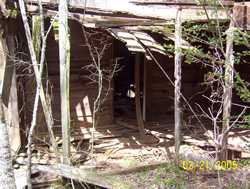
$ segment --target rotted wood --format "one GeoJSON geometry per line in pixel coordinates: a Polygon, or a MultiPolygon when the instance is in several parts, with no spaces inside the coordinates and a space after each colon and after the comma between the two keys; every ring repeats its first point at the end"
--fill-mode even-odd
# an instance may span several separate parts
{"type": "Polygon", "coordinates": [[[182,58],[181,47],[182,27],[182,23],[181,16],[182,10],[179,8],[177,11],[175,27],[175,66],[174,70],[175,84],[175,92],[174,96],[175,100],[174,106],[175,128],[175,149],[176,155],[178,155],[181,141],[181,136],[180,138],[181,132],[182,123],[181,108],[181,101],[180,103],[181,95],[181,64],[182,58]]]}
{"type": "Polygon", "coordinates": [[[135,97],[136,113],[136,117],[139,131],[142,138],[143,138],[145,134],[144,131],[144,123],[142,115],[141,105],[140,94],[140,54],[138,53],[136,54],[135,55],[135,70],[134,74],[135,82],[135,97]]]}

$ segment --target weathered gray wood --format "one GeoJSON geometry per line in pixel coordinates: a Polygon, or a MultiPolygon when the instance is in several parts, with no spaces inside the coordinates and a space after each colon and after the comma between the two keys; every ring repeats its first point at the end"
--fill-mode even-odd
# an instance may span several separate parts
{"type": "Polygon", "coordinates": [[[181,13],[182,11],[183,10],[179,9],[177,11],[175,26],[175,66],[174,70],[175,84],[175,92],[174,96],[175,98],[175,102],[174,107],[175,105],[175,111],[174,115],[175,119],[175,149],[176,155],[178,155],[180,146],[181,138],[180,139],[182,122],[181,111],[181,105],[180,101],[181,97],[181,64],[182,58],[181,47],[182,27],[181,13]]]}
{"type": "Polygon", "coordinates": [[[16,153],[19,148],[21,144],[20,143],[20,138],[19,121],[17,95],[16,82],[16,78],[13,59],[14,59],[15,53],[15,47],[14,36],[10,34],[8,35],[7,35],[5,39],[2,39],[1,48],[2,46],[1,53],[1,59],[0,66],[1,68],[0,73],[0,77],[2,100],[6,107],[5,110],[4,108],[5,114],[6,124],[8,125],[8,129],[11,149],[14,154],[15,151],[16,153]]]}
{"type": "Polygon", "coordinates": [[[227,31],[226,44],[226,48],[225,67],[224,87],[223,102],[223,123],[222,136],[221,153],[219,158],[222,159],[227,159],[227,151],[226,147],[228,138],[228,133],[226,132],[230,126],[230,116],[231,112],[232,96],[233,83],[234,73],[234,58],[233,51],[234,31],[234,23],[233,19],[230,23],[230,27],[227,31]]]}
{"type": "Polygon", "coordinates": [[[144,124],[142,116],[141,106],[140,93],[140,55],[141,54],[137,53],[135,55],[135,76],[134,74],[135,82],[135,99],[136,111],[136,115],[139,131],[142,138],[144,135],[144,124]]]}
{"type": "Polygon", "coordinates": [[[18,103],[17,88],[16,77],[15,68],[13,74],[11,87],[9,100],[8,107],[8,127],[9,125],[8,130],[10,142],[11,151],[14,153],[17,153],[21,146],[20,130],[19,123],[19,118],[18,103]]]}
{"type": "MultiPolygon", "coordinates": [[[[9,139],[6,121],[4,108],[6,109],[8,107],[4,107],[4,102],[3,104],[2,97],[2,91],[1,89],[0,104],[0,187],[4,189],[14,189],[16,188],[15,183],[14,174],[12,166],[12,162],[11,155],[9,139]]],[[[1,73],[3,73],[6,71],[6,62],[8,50],[7,52],[6,38],[5,40],[1,34],[0,37],[0,65],[5,65],[5,66],[1,66],[0,69],[1,73]]],[[[10,82],[8,87],[10,88],[12,79],[12,75],[11,74],[10,82]]],[[[2,76],[0,81],[4,81],[2,79],[6,79],[3,77],[2,76]]]]}
{"type": "Polygon", "coordinates": [[[63,163],[68,164],[70,163],[70,114],[69,93],[69,88],[70,66],[70,44],[69,40],[68,23],[68,8],[67,1],[65,0],[60,0],[59,3],[59,46],[60,68],[60,82],[61,104],[61,123],[62,127],[63,147],[63,163]]]}
{"type": "Polygon", "coordinates": [[[51,174],[56,174],[63,177],[79,181],[88,183],[102,187],[109,189],[115,189],[130,188],[128,184],[114,178],[101,175],[98,175],[95,171],[91,171],[84,169],[76,168],[68,165],[58,164],[59,165],[52,166],[38,165],[34,166],[34,169],[44,172],[53,173],[51,174]]]}
{"type": "MultiPolygon", "coordinates": [[[[9,45],[12,45],[13,40],[10,38],[13,36],[8,36],[8,34],[5,40],[2,39],[1,45],[0,60],[1,58],[0,67],[0,95],[2,99],[2,102],[6,105],[4,106],[8,106],[9,97],[12,79],[13,72],[14,66],[13,62],[11,61],[11,57],[12,56],[8,57],[9,52],[8,49],[8,42],[12,44],[9,45]]],[[[12,53],[14,50],[15,49],[11,49],[12,53]]],[[[13,55],[13,53],[10,54],[13,55]]]]}

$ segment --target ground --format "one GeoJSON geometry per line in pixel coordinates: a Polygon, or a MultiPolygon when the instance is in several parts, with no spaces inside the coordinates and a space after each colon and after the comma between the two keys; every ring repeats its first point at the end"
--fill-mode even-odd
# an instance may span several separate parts
{"type": "MultiPolygon", "coordinates": [[[[230,170],[230,166],[224,170],[220,167],[213,167],[212,164],[215,164],[214,157],[214,149],[209,137],[211,130],[206,130],[193,126],[187,126],[182,130],[183,136],[183,141],[180,150],[182,160],[188,160],[192,162],[209,162],[208,169],[195,171],[191,168],[189,171],[184,169],[182,163],[174,161],[174,147],[173,124],[161,122],[146,123],[147,133],[143,140],[136,129],[136,123],[132,120],[126,120],[126,123],[120,120],[118,124],[97,128],[95,132],[95,138],[94,153],[91,160],[87,153],[89,145],[90,128],[85,128],[79,131],[86,134],[82,137],[80,133],[72,135],[72,144],[71,148],[73,165],[81,168],[85,166],[95,167],[98,174],[107,175],[113,179],[117,179],[124,183],[127,188],[134,188],[139,189],[150,188],[154,189],[169,188],[218,188],[219,185],[223,188],[250,188],[250,161],[247,159],[250,157],[249,144],[249,131],[245,130],[234,130],[230,134],[229,144],[234,142],[234,148],[244,151],[241,158],[234,156],[237,166],[230,170]]],[[[46,145],[39,145],[34,148],[33,159],[33,163],[44,164],[55,164],[55,156],[46,145]]],[[[34,176],[34,182],[38,183],[51,181],[54,182],[56,177],[46,175],[42,177],[37,172],[34,176]]],[[[16,160],[16,167],[22,167],[22,161],[25,161],[25,153],[21,153],[16,160]]],[[[53,188],[57,188],[55,184],[53,188]]],[[[62,142],[58,141],[59,145],[62,142]]]]}

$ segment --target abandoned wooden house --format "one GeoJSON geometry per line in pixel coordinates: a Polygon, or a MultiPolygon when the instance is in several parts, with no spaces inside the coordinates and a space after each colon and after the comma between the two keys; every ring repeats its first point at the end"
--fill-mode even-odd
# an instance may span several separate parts
{"type": "MultiPolygon", "coordinates": [[[[96,124],[94,129],[96,140],[106,138],[129,138],[136,137],[135,145],[139,143],[147,143],[164,147],[166,143],[156,140],[141,141],[140,135],[153,133],[170,141],[174,138],[174,129],[177,134],[175,138],[179,138],[180,126],[174,124],[178,115],[179,125],[183,125],[183,119],[188,126],[181,129],[192,130],[189,126],[197,123],[189,106],[180,106],[180,99],[176,99],[176,95],[181,91],[192,107],[196,104],[202,104],[205,109],[211,103],[202,96],[206,94],[206,86],[202,84],[209,68],[199,64],[182,64],[174,55],[166,52],[165,46],[170,44],[182,49],[195,48],[181,37],[181,24],[190,21],[197,24],[207,23],[206,15],[197,13],[203,9],[198,7],[192,0],[185,3],[179,3],[175,1],[133,1],[133,3],[125,3],[133,7],[109,8],[113,3],[109,1],[91,1],[86,4],[72,0],[68,15],[69,19],[70,59],[69,96],[70,110],[70,135],[73,140],[84,140],[90,139],[94,119],[96,119],[96,124]],[[176,32],[163,32],[166,25],[175,25],[176,32]],[[97,110],[93,110],[95,101],[100,94],[100,101],[97,110]],[[177,12],[182,12],[182,17],[176,17],[177,12]],[[101,77],[102,86],[98,85],[101,77]],[[161,9],[157,12],[159,4],[161,9]],[[167,6],[171,6],[168,10],[167,6]]],[[[32,115],[37,85],[32,66],[24,27],[20,15],[5,21],[5,29],[1,39],[1,49],[7,50],[11,56],[1,55],[1,78],[1,90],[4,89],[2,94],[6,107],[9,101],[8,112],[9,119],[14,127],[10,129],[10,136],[13,150],[17,151],[21,145],[26,144],[27,134],[32,121],[32,115]]],[[[60,139],[62,131],[61,124],[61,103],[59,54],[58,37],[58,24],[56,20],[58,4],[51,1],[43,1],[43,5],[45,20],[45,31],[50,30],[47,37],[46,60],[42,81],[45,92],[47,103],[51,106],[54,124],[53,129],[55,136],[60,139]]],[[[39,105],[37,125],[34,134],[34,138],[37,143],[48,142],[48,132],[45,116],[41,105],[39,105]]],[[[27,12],[30,17],[29,23],[32,28],[32,37],[36,37],[36,22],[39,15],[39,4],[35,1],[26,1],[27,12]]],[[[246,11],[236,11],[240,14],[236,17],[241,27],[249,30],[249,3],[237,6],[246,11]]],[[[239,70],[244,81],[250,82],[249,64],[236,65],[236,69],[239,70]]],[[[227,28],[229,19],[224,10],[216,17],[225,21],[227,28]]],[[[233,8],[234,2],[225,0],[223,6],[233,8]]],[[[235,104],[242,101],[234,94],[232,99],[235,104]]],[[[184,137],[184,141],[194,143],[198,142],[184,137]]],[[[122,140],[118,141],[128,147],[133,147],[122,140]]],[[[233,106],[233,112],[239,113],[238,109],[233,106]]],[[[207,13],[213,18],[213,11],[207,13]]]]}

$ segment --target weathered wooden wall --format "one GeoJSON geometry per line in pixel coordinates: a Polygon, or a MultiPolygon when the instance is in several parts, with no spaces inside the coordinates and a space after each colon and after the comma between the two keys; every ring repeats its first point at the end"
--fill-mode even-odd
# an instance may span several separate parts
{"type": "MultiPolygon", "coordinates": [[[[174,88],[161,71],[153,61],[146,61],[147,67],[146,71],[149,78],[151,78],[151,79],[147,81],[147,103],[146,107],[147,111],[146,116],[148,120],[155,120],[162,119],[173,112],[174,108],[174,88]]],[[[173,80],[174,68],[174,64],[173,59],[157,54],[156,53],[157,59],[161,65],[167,72],[171,77],[172,81],[173,80]]]]}
{"type": "MultiPolygon", "coordinates": [[[[147,67],[147,74],[150,79],[147,80],[147,97],[146,116],[148,120],[156,121],[158,120],[173,121],[174,117],[173,118],[174,108],[174,88],[172,84],[168,80],[154,62],[152,61],[146,61],[147,67]]],[[[205,94],[205,89],[201,84],[204,78],[204,74],[206,70],[197,64],[193,64],[189,65],[184,63],[182,66],[182,87],[181,91],[185,97],[189,100],[190,98],[190,103],[193,104],[196,102],[204,102],[206,101],[200,96],[204,93],[198,93],[204,91],[205,94]]],[[[169,57],[157,54],[157,59],[161,65],[170,77],[173,82],[174,79],[174,59],[169,57]]],[[[185,104],[183,102],[183,108],[185,108],[185,104]]]]}
{"type": "MultiPolygon", "coordinates": [[[[70,79],[70,102],[72,127],[79,128],[92,124],[92,117],[93,103],[97,94],[97,84],[92,82],[88,77],[91,73],[84,66],[91,64],[92,60],[84,38],[81,25],[74,21],[70,21],[70,34],[71,56],[70,79]]],[[[56,39],[56,32],[54,29],[48,37],[46,56],[47,68],[46,68],[48,75],[44,75],[44,86],[47,86],[49,94],[51,95],[51,102],[56,131],[61,132],[60,123],[61,118],[60,103],[59,58],[58,42],[56,39]],[[45,82],[47,77],[49,82],[45,82]]],[[[101,62],[103,68],[109,69],[113,62],[113,57],[112,40],[105,32],[95,29],[97,30],[86,30],[90,34],[89,38],[90,42],[94,44],[94,46],[101,49],[104,44],[109,44],[109,48],[106,50],[101,62]],[[102,43],[98,41],[102,39],[102,43]]],[[[99,125],[100,126],[113,123],[113,91],[111,89],[104,103],[101,107],[101,110],[97,117],[99,125]]],[[[33,108],[35,83],[31,78],[27,80],[25,85],[26,105],[28,110],[27,115],[27,123],[29,123],[31,119],[31,113],[33,108]]],[[[37,132],[47,132],[42,111],[40,110],[40,115],[39,115],[37,132]]],[[[104,82],[104,89],[108,88],[108,82],[104,82]]]]}

